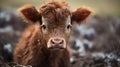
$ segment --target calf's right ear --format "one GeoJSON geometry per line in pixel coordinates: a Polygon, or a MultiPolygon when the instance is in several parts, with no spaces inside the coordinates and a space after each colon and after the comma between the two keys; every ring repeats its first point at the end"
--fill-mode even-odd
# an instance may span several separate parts
{"type": "Polygon", "coordinates": [[[22,7],[23,8],[18,9],[18,11],[22,17],[25,21],[25,22],[30,23],[34,23],[40,20],[41,17],[40,14],[33,5],[26,5],[22,7]]]}

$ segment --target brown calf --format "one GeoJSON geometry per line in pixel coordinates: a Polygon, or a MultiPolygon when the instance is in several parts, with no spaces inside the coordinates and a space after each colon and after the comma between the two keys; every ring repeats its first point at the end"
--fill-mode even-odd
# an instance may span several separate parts
{"type": "Polygon", "coordinates": [[[33,25],[26,29],[26,30],[16,48],[14,54],[14,59],[17,63],[25,65],[30,65],[34,67],[70,67],[70,57],[68,49],[70,33],[71,33],[72,26],[73,22],[76,22],[80,24],[81,22],[85,20],[90,16],[92,15],[92,11],[84,7],[78,8],[76,11],[72,12],[71,12],[67,3],[63,2],[57,2],[54,1],[50,2],[41,6],[38,12],[33,5],[27,5],[20,9],[19,11],[21,15],[27,23],[31,23],[33,25]]]}

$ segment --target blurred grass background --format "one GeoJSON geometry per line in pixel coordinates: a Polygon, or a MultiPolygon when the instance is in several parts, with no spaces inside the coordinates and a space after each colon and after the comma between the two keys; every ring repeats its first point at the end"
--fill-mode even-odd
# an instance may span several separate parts
{"type": "MultiPolygon", "coordinates": [[[[120,0],[65,0],[63,1],[67,1],[71,7],[72,10],[73,8],[73,10],[77,8],[77,7],[84,6],[88,6],[92,8],[95,12],[95,13],[99,15],[106,16],[106,15],[111,16],[120,17],[120,0]]],[[[0,0],[0,8],[11,8],[11,7],[16,10],[22,6],[26,4],[30,4],[35,5],[38,9],[40,6],[40,5],[50,0],[0,0]]],[[[58,1],[62,1],[64,0],[60,0],[58,1]]]]}

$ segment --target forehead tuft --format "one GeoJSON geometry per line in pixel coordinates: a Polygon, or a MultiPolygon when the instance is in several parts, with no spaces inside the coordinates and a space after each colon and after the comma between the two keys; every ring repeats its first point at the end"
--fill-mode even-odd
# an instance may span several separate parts
{"type": "Polygon", "coordinates": [[[40,12],[41,14],[44,18],[48,18],[50,21],[54,22],[58,22],[65,21],[67,17],[71,15],[71,14],[68,4],[65,2],[57,2],[54,1],[47,3],[41,6],[40,8],[40,12]]]}

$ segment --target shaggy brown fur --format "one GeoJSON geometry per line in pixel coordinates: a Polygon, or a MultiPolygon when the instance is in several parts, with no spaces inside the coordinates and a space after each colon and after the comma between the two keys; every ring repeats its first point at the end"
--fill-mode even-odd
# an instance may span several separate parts
{"type": "Polygon", "coordinates": [[[22,37],[15,50],[14,55],[14,59],[17,63],[25,65],[30,65],[34,67],[70,67],[70,56],[68,48],[69,42],[68,43],[69,39],[71,30],[70,23],[72,23],[65,20],[72,19],[72,21],[76,21],[80,23],[88,17],[91,16],[92,12],[89,10],[84,8],[80,8],[77,10],[73,12],[70,11],[68,4],[64,3],[66,2],[58,3],[60,2],[53,2],[55,1],[42,5],[38,13],[34,6],[30,5],[25,6],[19,10],[20,13],[25,20],[25,21],[29,23],[33,23],[33,25],[26,29],[26,30],[22,36],[22,37]],[[64,44],[62,44],[67,46],[64,49],[62,46],[62,49],[53,47],[51,48],[46,47],[51,44],[47,43],[49,42],[50,38],[55,38],[53,37],[58,37],[63,38],[64,42],[64,44]],[[45,20],[43,22],[42,18],[43,16],[45,20]],[[84,12],[84,14],[82,13],[80,12],[84,12]],[[47,23],[46,25],[43,23],[47,23]]]}

